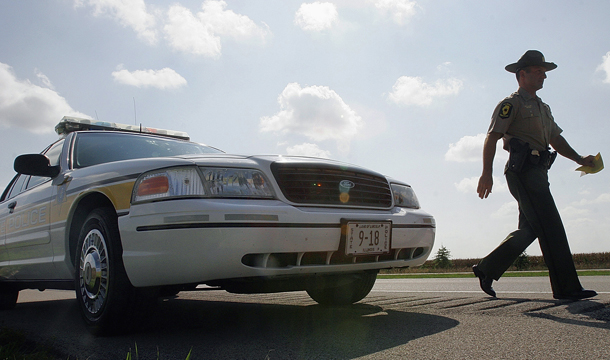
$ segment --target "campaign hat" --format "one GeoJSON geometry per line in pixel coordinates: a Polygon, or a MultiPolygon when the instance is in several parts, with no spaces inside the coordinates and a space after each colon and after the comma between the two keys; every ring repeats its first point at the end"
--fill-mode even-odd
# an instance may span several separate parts
{"type": "Polygon", "coordinates": [[[547,71],[557,68],[557,64],[550,62],[546,62],[544,56],[540,51],[536,50],[528,50],[516,63],[509,64],[505,68],[508,72],[515,73],[519,70],[529,66],[540,66],[545,67],[547,71]]]}

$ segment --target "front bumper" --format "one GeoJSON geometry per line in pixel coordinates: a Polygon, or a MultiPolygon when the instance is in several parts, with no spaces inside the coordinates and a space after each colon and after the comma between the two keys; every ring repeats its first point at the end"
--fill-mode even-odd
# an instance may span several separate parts
{"type": "Polygon", "coordinates": [[[361,271],[396,267],[419,266],[425,262],[434,244],[435,230],[435,219],[424,211],[400,208],[385,211],[356,209],[297,207],[275,200],[183,199],[133,205],[128,215],[118,218],[123,248],[123,259],[129,280],[137,287],[209,282],[215,280],[253,277],[292,276],[361,271]],[[340,250],[342,219],[357,220],[392,221],[391,254],[378,256],[346,257],[340,250]]]}

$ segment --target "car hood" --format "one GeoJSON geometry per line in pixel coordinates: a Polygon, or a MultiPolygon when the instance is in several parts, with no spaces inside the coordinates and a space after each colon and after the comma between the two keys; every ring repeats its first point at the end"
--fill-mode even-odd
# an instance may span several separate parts
{"type": "Polygon", "coordinates": [[[195,162],[199,166],[230,166],[259,167],[269,169],[272,163],[279,163],[309,166],[334,167],[339,166],[345,169],[349,169],[371,173],[382,176],[385,176],[365,168],[352,164],[330,159],[304,156],[280,155],[247,155],[225,154],[205,154],[203,155],[183,156],[182,158],[195,162]]]}

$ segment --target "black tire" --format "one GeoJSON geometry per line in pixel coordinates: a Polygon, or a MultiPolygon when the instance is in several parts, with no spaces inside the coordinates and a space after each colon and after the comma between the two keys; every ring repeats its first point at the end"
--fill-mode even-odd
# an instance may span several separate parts
{"type": "Polygon", "coordinates": [[[3,310],[8,310],[13,309],[16,305],[18,299],[19,291],[17,290],[8,289],[4,289],[0,288],[0,311],[3,310]]]}
{"type": "Polygon", "coordinates": [[[121,334],[132,331],[138,325],[144,309],[141,307],[143,298],[138,289],[133,287],[127,277],[122,260],[122,249],[115,212],[108,208],[100,208],[92,211],[82,225],[75,254],[75,282],[76,296],[82,316],[90,333],[100,336],[121,334]]]}
{"type": "Polygon", "coordinates": [[[373,287],[376,280],[377,270],[370,272],[365,272],[342,275],[323,276],[317,277],[313,283],[309,285],[306,291],[312,299],[321,305],[336,306],[342,306],[354,304],[367,296],[373,287]]]}

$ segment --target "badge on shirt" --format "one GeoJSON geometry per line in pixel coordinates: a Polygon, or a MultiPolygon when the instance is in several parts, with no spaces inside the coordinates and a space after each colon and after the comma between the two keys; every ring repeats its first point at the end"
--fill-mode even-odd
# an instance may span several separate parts
{"type": "Polygon", "coordinates": [[[510,102],[505,102],[501,104],[499,113],[499,117],[503,119],[504,119],[508,118],[511,114],[513,106],[510,102]]]}

